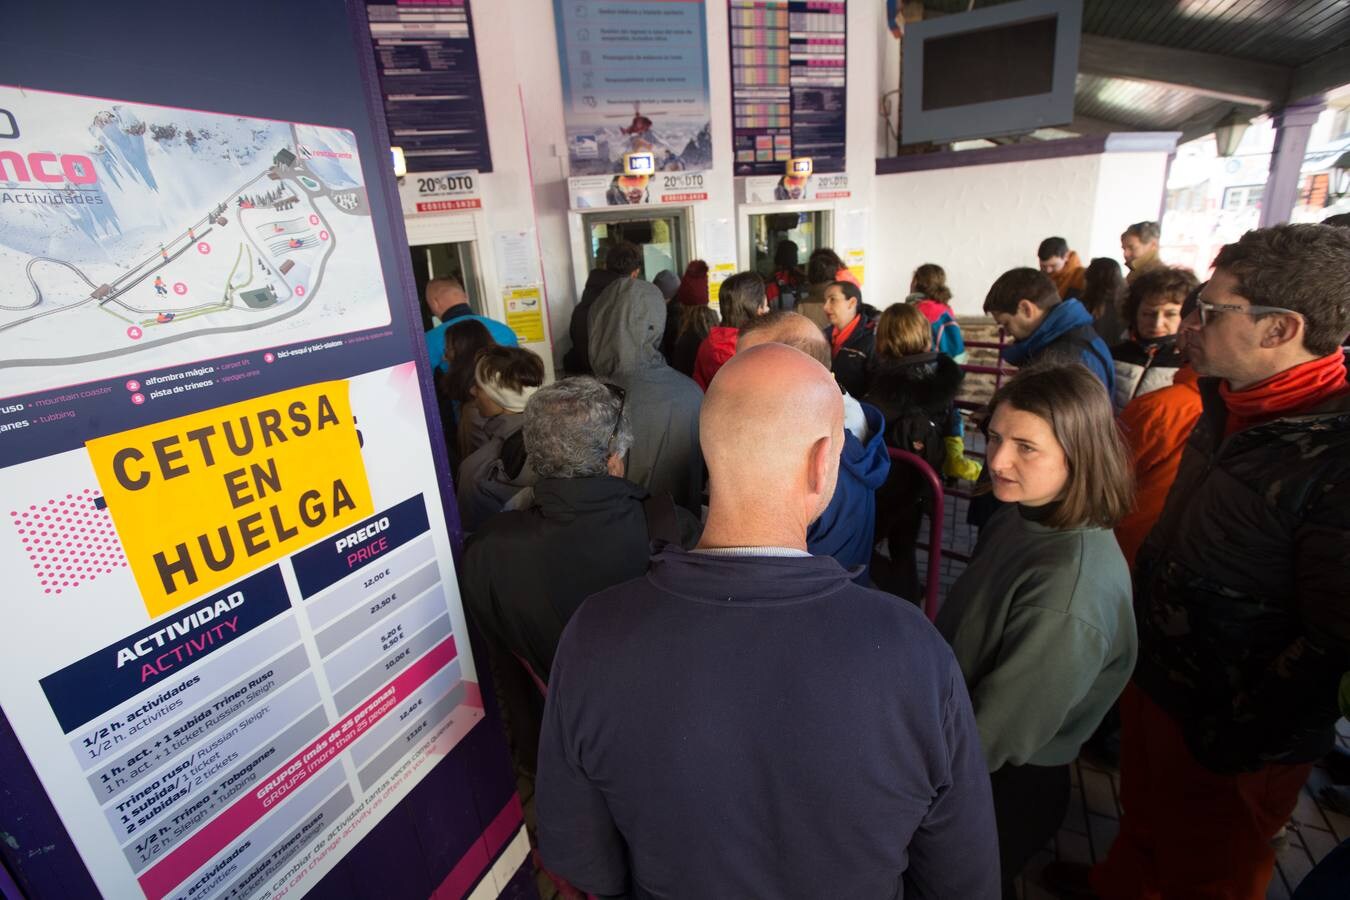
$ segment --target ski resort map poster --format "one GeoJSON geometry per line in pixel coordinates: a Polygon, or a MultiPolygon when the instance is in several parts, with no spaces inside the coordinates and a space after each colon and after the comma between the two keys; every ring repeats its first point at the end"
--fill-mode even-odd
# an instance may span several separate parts
{"type": "Polygon", "coordinates": [[[11,626],[0,630],[0,705],[99,890],[108,898],[296,898],[313,886],[485,717],[457,587],[412,341],[397,341],[354,138],[344,130],[0,87],[0,208],[0,389],[0,478],[0,615],[11,626]]]}
{"type": "Polygon", "coordinates": [[[344,130],[0,87],[0,105],[19,134],[0,144],[0,394],[10,396],[146,368],[147,358],[161,366],[186,363],[389,324],[389,313],[353,134],[344,130]]]}

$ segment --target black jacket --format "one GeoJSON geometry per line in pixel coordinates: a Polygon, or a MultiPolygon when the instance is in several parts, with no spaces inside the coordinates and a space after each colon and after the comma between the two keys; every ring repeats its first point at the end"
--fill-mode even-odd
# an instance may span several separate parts
{"type": "Polygon", "coordinates": [[[605,269],[595,269],[590,272],[581,297],[573,311],[569,326],[569,334],[572,346],[564,355],[564,369],[569,374],[591,374],[592,370],[589,358],[589,328],[588,319],[591,306],[607,286],[623,276],[605,269]]]}
{"type": "MultiPolygon", "coordinates": [[[[644,502],[647,490],[622,478],[607,476],[569,479],[543,479],[533,487],[534,503],[529,509],[499,513],[487,521],[467,542],[460,581],[465,607],[494,646],[524,658],[541,678],[547,679],[558,639],[571,616],[586,596],[646,572],[651,551],[644,502]]],[[[692,515],[678,522],[690,542],[692,515]]]]}
{"type": "MultiPolygon", "coordinates": [[[[844,390],[857,400],[867,392],[875,343],[875,331],[880,315],[879,311],[867,304],[862,304],[857,312],[861,320],[833,358],[832,369],[837,381],[844,390]]],[[[832,342],[834,331],[833,325],[824,329],[826,339],[832,342]]]]}
{"type": "Polygon", "coordinates": [[[666,303],[667,319],[661,346],[661,352],[670,366],[688,377],[693,377],[698,349],[710,330],[718,324],[717,314],[707,307],[700,307],[698,314],[704,318],[703,328],[699,329],[690,328],[683,336],[679,335],[679,321],[686,307],[674,299],[666,303]]]}
{"type": "Polygon", "coordinates": [[[1214,378],[1200,380],[1204,410],[1186,446],[1174,484],[1160,518],[1138,556],[1136,567],[1136,613],[1141,636],[1136,684],[1180,722],[1190,748],[1202,765],[1219,772],[1253,770],[1269,763],[1298,763],[1318,759],[1331,745],[1340,677],[1350,669],[1350,410],[1350,395],[1344,394],[1314,410],[1224,435],[1227,413],[1214,378]]]}
{"type": "Polygon", "coordinates": [[[891,425],[917,408],[938,425],[944,435],[950,434],[955,409],[953,405],[962,386],[964,371],[947,355],[930,352],[897,359],[880,356],[874,356],[870,385],[864,400],[880,409],[888,424],[888,438],[891,425]]]}

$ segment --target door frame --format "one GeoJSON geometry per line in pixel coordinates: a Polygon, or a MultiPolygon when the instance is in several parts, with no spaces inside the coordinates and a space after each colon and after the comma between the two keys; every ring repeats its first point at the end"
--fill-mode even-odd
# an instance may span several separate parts
{"type": "Polygon", "coordinates": [[[762,204],[737,204],[736,211],[738,243],[737,250],[739,265],[742,270],[750,268],[753,264],[751,216],[777,213],[821,212],[826,214],[823,231],[821,246],[835,248],[834,240],[839,209],[836,201],[796,201],[762,204]]]}
{"type": "MultiPolygon", "coordinates": [[[[618,209],[568,211],[575,289],[573,304],[580,298],[591,269],[589,241],[589,224],[594,223],[612,223],[674,217],[685,259],[675,261],[682,267],[695,257],[693,207],[685,205],[645,205],[618,209]]],[[[679,278],[684,274],[682,270],[675,273],[679,278]]]]}

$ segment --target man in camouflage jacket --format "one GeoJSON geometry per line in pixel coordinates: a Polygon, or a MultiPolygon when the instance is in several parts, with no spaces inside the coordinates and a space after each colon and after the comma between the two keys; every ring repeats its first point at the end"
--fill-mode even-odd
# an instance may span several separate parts
{"type": "Polygon", "coordinates": [[[1093,887],[1103,898],[1263,898],[1274,867],[1271,839],[1292,813],[1311,766],[1332,744],[1341,674],[1350,669],[1350,386],[1340,345],[1350,327],[1350,230],[1299,224],[1255,231],[1221,250],[1197,311],[1184,321],[1182,339],[1200,380],[1203,412],[1187,444],[1166,507],[1138,556],[1135,584],[1141,650],[1132,682],[1122,699],[1121,831],[1107,859],[1092,872],[1093,887]]]}

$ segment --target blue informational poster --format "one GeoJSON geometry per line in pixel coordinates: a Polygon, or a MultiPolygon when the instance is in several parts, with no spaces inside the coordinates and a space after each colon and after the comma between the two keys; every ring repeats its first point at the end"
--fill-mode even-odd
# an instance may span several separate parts
{"type": "Polygon", "coordinates": [[[701,0],[554,0],[562,79],[570,176],[622,173],[624,153],[644,151],[652,152],[657,172],[698,171],[712,166],[705,7],[701,0]]]}
{"type": "Polygon", "coordinates": [[[379,106],[362,5],[289,8],[252,0],[216,12],[209,30],[188,25],[178,8],[148,0],[142,17],[90,11],[77,25],[38,7],[11,22],[23,45],[0,41],[0,562],[1,651],[7,675],[0,683],[0,855],[30,897],[276,898],[334,889],[398,899],[502,892],[529,852],[502,736],[475,664],[454,568],[457,527],[379,106]],[[139,65],[116,64],[131,46],[157,48],[139,65]],[[274,82],[272,64],[284,60],[289,77],[274,82]],[[73,67],[60,47],[88,54],[73,67]]]}
{"type": "Polygon", "coordinates": [[[461,168],[491,173],[492,167],[469,0],[417,0],[413,2],[366,2],[391,146],[402,147],[409,173],[461,168]]]}

